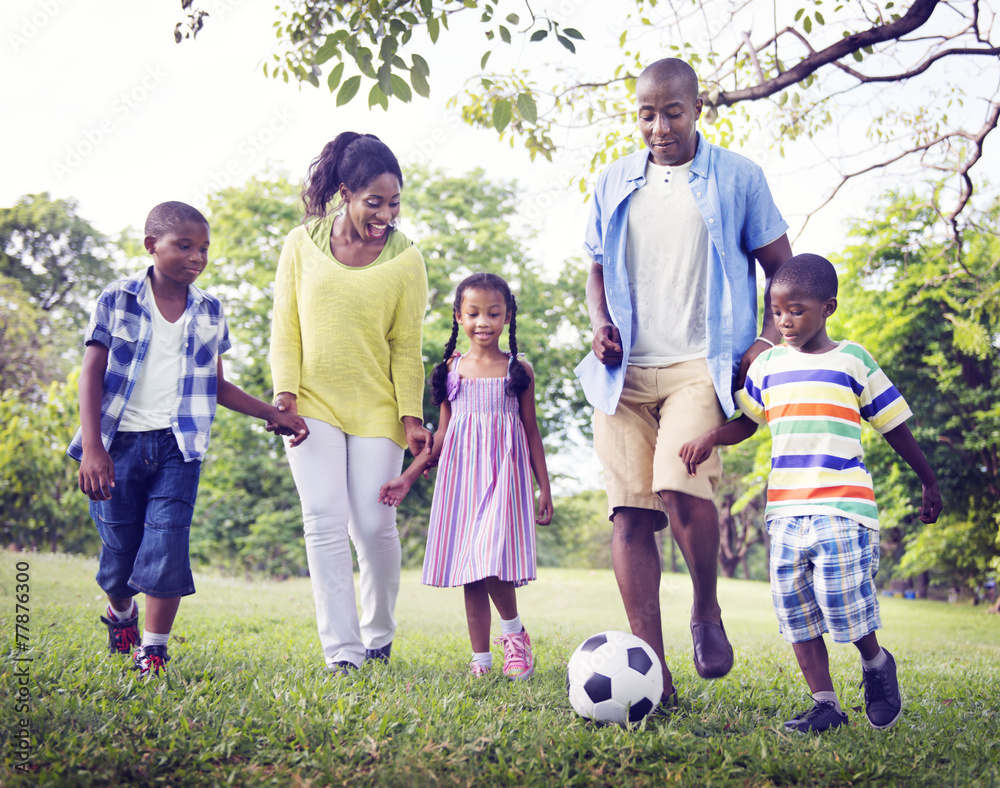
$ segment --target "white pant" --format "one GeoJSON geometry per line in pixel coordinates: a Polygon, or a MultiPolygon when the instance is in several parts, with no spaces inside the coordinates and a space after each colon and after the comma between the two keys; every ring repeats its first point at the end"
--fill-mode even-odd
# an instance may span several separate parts
{"type": "Polygon", "coordinates": [[[401,473],[403,450],[392,439],[351,436],[321,420],[305,418],[311,434],[300,446],[285,449],[301,502],[307,558],[313,589],[320,640],[327,665],[346,660],[360,667],[366,648],[379,648],[392,641],[396,626],[394,611],[400,581],[401,547],[396,524],[396,509],[378,502],[379,487],[401,473]],[[349,538],[355,547],[359,563],[362,617],[358,618],[349,538]]]}

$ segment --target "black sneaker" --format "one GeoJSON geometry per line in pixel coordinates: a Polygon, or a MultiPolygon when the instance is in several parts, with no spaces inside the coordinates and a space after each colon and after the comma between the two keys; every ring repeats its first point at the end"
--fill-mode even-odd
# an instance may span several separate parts
{"type": "Polygon", "coordinates": [[[822,732],[848,723],[848,718],[846,714],[837,711],[835,703],[828,701],[814,701],[814,707],[805,713],[785,722],[784,726],[786,730],[793,730],[804,733],[811,732],[822,732]]]}
{"type": "Polygon", "coordinates": [[[877,729],[886,729],[892,727],[897,721],[901,713],[901,696],[898,684],[896,662],[889,651],[884,649],[887,659],[881,669],[864,669],[861,685],[864,689],[866,710],[866,716],[871,726],[877,729]]]}
{"type": "Polygon", "coordinates": [[[391,640],[389,643],[382,647],[370,649],[366,649],[364,660],[365,662],[374,661],[378,661],[386,664],[389,662],[392,645],[391,640]]]}
{"type": "Polygon", "coordinates": [[[166,646],[150,645],[148,646],[139,646],[133,654],[133,660],[132,669],[138,670],[140,678],[147,678],[153,675],[158,675],[162,669],[165,673],[166,663],[170,660],[166,646]]]}
{"type": "Polygon", "coordinates": [[[136,607],[134,617],[127,619],[119,619],[108,609],[108,615],[99,617],[108,628],[108,646],[110,654],[129,654],[133,646],[139,645],[140,641],[138,627],[138,608],[136,607]]]}

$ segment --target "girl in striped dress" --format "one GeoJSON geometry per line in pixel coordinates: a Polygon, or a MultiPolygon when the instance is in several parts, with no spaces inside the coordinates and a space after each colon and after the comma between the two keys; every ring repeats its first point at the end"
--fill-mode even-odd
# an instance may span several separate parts
{"type": "Polygon", "coordinates": [[[468,669],[473,676],[487,675],[493,665],[489,646],[492,600],[501,618],[501,637],[495,641],[504,647],[504,673],[508,679],[525,680],[534,673],[530,639],[518,615],[515,588],[535,578],[535,525],[551,523],[552,503],[543,447],[535,415],[533,369],[516,352],[516,302],[506,282],[496,275],[481,273],[465,278],[456,292],[452,333],[431,381],[433,402],[440,406],[440,419],[432,450],[422,452],[403,474],[382,486],[379,501],[397,507],[421,473],[438,463],[423,572],[423,584],[441,587],[463,586],[473,657],[468,669]],[[454,353],[460,326],[472,345],[466,354],[454,353]],[[510,354],[499,347],[505,324],[509,326],[510,354]],[[536,511],[532,487],[532,471],[539,489],[536,511]]]}

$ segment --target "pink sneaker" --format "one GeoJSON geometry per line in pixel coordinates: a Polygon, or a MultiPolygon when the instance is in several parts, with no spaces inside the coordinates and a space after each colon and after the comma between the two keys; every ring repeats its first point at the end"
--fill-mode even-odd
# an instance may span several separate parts
{"type": "Polygon", "coordinates": [[[469,663],[469,672],[472,677],[482,677],[487,675],[491,671],[491,667],[474,661],[469,663]]]}
{"type": "Polygon", "coordinates": [[[502,636],[493,642],[502,644],[504,649],[504,665],[503,670],[506,677],[511,680],[526,680],[534,673],[533,658],[529,634],[522,628],[521,632],[502,636]]]}

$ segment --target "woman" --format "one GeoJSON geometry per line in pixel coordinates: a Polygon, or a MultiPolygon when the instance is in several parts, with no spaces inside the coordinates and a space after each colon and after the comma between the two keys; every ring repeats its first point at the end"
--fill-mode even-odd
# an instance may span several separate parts
{"type": "Polygon", "coordinates": [[[394,510],[378,502],[380,485],[399,474],[406,446],[416,455],[432,447],[432,435],[422,424],[423,369],[421,351],[421,333],[427,295],[426,272],[421,254],[393,224],[399,212],[403,177],[393,152],[375,136],[344,132],[331,141],[311,164],[303,194],[307,219],[286,238],[276,275],[270,355],[276,407],[302,416],[310,428],[310,440],[297,447],[285,446],[302,507],[306,548],[325,663],[331,671],[344,674],[369,659],[388,661],[395,629],[394,609],[399,585],[401,551],[394,510]],[[358,618],[349,540],[354,543],[359,562],[362,616],[358,618]]]}

